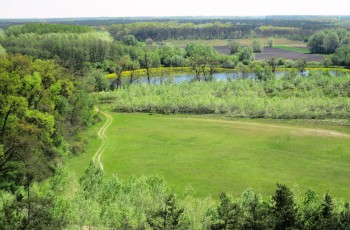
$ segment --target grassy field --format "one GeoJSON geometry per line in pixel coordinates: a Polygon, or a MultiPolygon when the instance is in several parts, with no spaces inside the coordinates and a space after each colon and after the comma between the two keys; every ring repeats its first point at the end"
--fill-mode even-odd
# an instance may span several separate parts
{"type": "MultiPolygon", "coordinates": [[[[298,186],[302,192],[307,188],[311,188],[322,194],[328,191],[339,198],[349,198],[350,194],[350,127],[331,124],[321,124],[317,122],[306,122],[291,121],[286,123],[281,120],[234,120],[218,116],[125,114],[113,114],[114,121],[106,133],[109,139],[109,144],[101,159],[107,175],[117,174],[120,178],[125,178],[135,175],[162,175],[175,190],[181,194],[188,185],[192,186],[198,196],[217,195],[223,191],[229,191],[237,195],[246,189],[250,187],[266,196],[273,193],[276,182],[281,182],[291,186],[298,186]],[[330,133],[326,130],[337,130],[330,133]],[[345,133],[345,136],[339,134],[338,132],[345,133]]],[[[100,142],[96,134],[102,122],[86,132],[85,136],[89,141],[87,154],[67,160],[67,166],[80,175],[99,146],[100,142]]]]}
{"type": "Polygon", "coordinates": [[[297,46],[298,47],[293,46],[279,45],[274,45],[273,48],[277,48],[286,50],[291,51],[307,54],[311,52],[305,47],[301,47],[297,46]]]}
{"type": "MultiPolygon", "coordinates": [[[[253,40],[252,38],[248,38],[244,39],[240,39],[222,40],[217,39],[209,40],[172,40],[166,41],[175,45],[184,46],[191,43],[201,44],[215,46],[224,46],[228,45],[228,41],[234,41],[239,43],[243,46],[251,45],[251,44],[253,40]]],[[[299,41],[292,40],[285,38],[275,38],[273,43],[277,46],[281,45],[284,46],[293,46],[306,47],[306,43],[299,41]]],[[[263,43],[267,45],[267,42],[268,38],[262,38],[263,43]]]]}

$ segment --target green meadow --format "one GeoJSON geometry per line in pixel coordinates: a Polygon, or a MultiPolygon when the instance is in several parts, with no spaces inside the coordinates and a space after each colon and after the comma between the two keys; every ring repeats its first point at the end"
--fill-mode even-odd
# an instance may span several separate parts
{"type": "MultiPolygon", "coordinates": [[[[113,122],[106,132],[108,139],[108,145],[101,158],[106,175],[116,175],[121,178],[143,175],[161,175],[175,191],[181,194],[187,189],[192,188],[196,195],[201,197],[209,195],[218,196],[222,191],[231,192],[237,196],[250,187],[264,196],[272,195],[276,182],[284,183],[291,187],[298,188],[302,192],[309,188],[313,189],[321,194],[328,192],[339,198],[350,198],[350,130],[348,123],[342,124],[331,122],[296,120],[242,119],[234,119],[216,115],[166,115],[139,113],[110,113],[113,117],[113,122]]],[[[67,160],[66,166],[80,175],[91,159],[101,143],[97,135],[99,128],[103,125],[103,121],[91,128],[83,136],[88,142],[88,147],[85,154],[67,160]]]]}

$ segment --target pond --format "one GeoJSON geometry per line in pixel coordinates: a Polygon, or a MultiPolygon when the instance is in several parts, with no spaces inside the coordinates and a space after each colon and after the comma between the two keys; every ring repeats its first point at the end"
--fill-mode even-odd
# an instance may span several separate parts
{"type": "MultiPolygon", "coordinates": [[[[158,84],[167,82],[168,83],[173,83],[188,82],[192,81],[196,79],[195,75],[187,73],[182,73],[184,74],[180,74],[171,76],[157,76],[151,77],[151,83],[154,84],[158,84]]],[[[240,72],[232,72],[230,73],[217,73],[213,74],[213,80],[218,81],[226,81],[231,80],[248,78],[253,79],[257,79],[257,75],[255,73],[249,72],[244,73],[240,72]]],[[[344,74],[344,72],[342,71],[330,70],[324,70],[326,71],[320,70],[317,71],[313,70],[306,70],[301,74],[304,76],[308,76],[310,72],[315,72],[319,74],[328,74],[332,76],[337,76],[340,74],[344,74]]],[[[276,71],[275,76],[277,77],[281,77],[287,74],[287,73],[291,73],[291,71],[276,71]]],[[[147,78],[148,77],[142,77],[136,80],[139,82],[142,83],[148,83],[147,78]]],[[[205,80],[205,76],[201,76],[201,80],[205,80]]]]}

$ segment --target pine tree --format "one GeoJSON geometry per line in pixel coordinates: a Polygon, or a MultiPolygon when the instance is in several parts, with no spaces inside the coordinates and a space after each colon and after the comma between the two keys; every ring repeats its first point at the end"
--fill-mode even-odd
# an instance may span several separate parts
{"type": "Polygon", "coordinates": [[[217,209],[217,214],[218,214],[217,218],[211,226],[211,229],[215,230],[224,229],[238,229],[241,225],[241,220],[242,214],[240,206],[236,203],[234,203],[231,199],[226,193],[222,193],[220,196],[220,204],[217,209]]]}
{"type": "Polygon", "coordinates": [[[277,188],[275,193],[272,198],[272,204],[273,202],[272,210],[272,214],[274,218],[275,224],[275,229],[289,229],[294,227],[296,223],[297,211],[295,203],[293,198],[293,194],[290,190],[286,185],[280,184],[277,183],[277,188]]]}

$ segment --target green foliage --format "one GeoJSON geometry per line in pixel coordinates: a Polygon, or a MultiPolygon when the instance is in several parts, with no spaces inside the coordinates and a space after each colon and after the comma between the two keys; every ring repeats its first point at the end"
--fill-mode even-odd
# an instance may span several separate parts
{"type": "Polygon", "coordinates": [[[299,34],[301,30],[302,29],[298,27],[286,26],[276,26],[266,25],[268,26],[262,25],[264,26],[260,26],[259,29],[263,36],[279,35],[283,34],[288,35],[295,34],[299,34]]]}
{"type": "Polygon", "coordinates": [[[0,114],[0,143],[3,147],[3,153],[0,157],[0,172],[1,176],[0,187],[6,189],[11,190],[18,186],[38,180],[42,180],[53,174],[54,163],[59,161],[61,155],[67,152],[61,152],[67,140],[74,141],[74,136],[91,122],[93,107],[91,97],[76,90],[71,76],[62,68],[51,61],[33,60],[26,56],[16,55],[0,57],[0,79],[2,83],[0,87],[0,99],[1,103],[0,114]]]}
{"type": "Polygon", "coordinates": [[[163,66],[168,67],[177,67],[184,66],[185,64],[185,58],[184,58],[186,53],[184,49],[179,47],[174,46],[169,44],[167,44],[163,46],[158,50],[161,62],[163,66]]]}
{"type": "Polygon", "coordinates": [[[308,48],[310,49],[311,53],[324,53],[323,41],[326,35],[324,31],[321,31],[314,34],[309,38],[308,43],[308,48]]]}
{"type": "Polygon", "coordinates": [[[302,60],[298,60],[295,65],[296,68],[298,69],[299,73],[303,75],[306,67],[307,65],[306,60],[304,59],[300,59],[302,60]]]}
{"type": "Polygon", "coordinates": [[[310,36],[309,40],[308,41],[308,46],[309,50],[313,53],[317,53],[326,54],[334,53],[337,48],[341,46],[349,44],[350,40],[350,33],[347,31],[342,29],[338,29],[336,30],[327,30],[319,31],[310,36]]]}
{"type": "Polygon", "coordinates": [[[242,227],[245,229],[264,229],[268,228],[269,224],[268,211],[268,207],[267,203],[263,201],[260,195],[255,193],[252,189],[249,189],[242,193],[241,200],[241,202],[243,222],[242,227]]]}
{"type": "MultiPolygon", "coordinates": [[[[109,88],[110,84],[105,74],[102,70],[98,69],[90,69],[86,78],[91,78],[93,83],[94,84],[90,84],[90,87],[95,87],[92,89],[87,91],[89,92],[96,91],[94,92],[107,91],[109,88]]],[[[83,84],[85,82],[84,80],[83,84]]]]}
{"type": "Polygon", "coordinates": [[[186,48],[186,54],[188,65],[192,68],[195,73],[196,80],[200,80],[202,74],[204,77],[204,81],[208,81],[212,80],[213,76],[214,73],[219,61],[219,55],[215,49],[211,46],[202,45],[194,44],[189,44],[186,48]],[[209,71],[208,72],[205,70],[209,69],[209,71]]]}
{"type": "Polygon", "coordinates": [[[240,44],[236,42],[230,42],[229,44],[230,54],[235,54],[239,52],[240,48],[240,44]]]}
{"type": "MultiPolygon", "coordinates": [[[[122,21],[119,19],[112,19],[105,23],[111,24],[107,28],[115,39],[119,39],[124,36],[130,34],[135,36],[138,40],[143,41],[148,38],[158,41],[187,39],[192,40],[201,39],[205,40],[212,39],[234,39],[251,37],[253,33],[263,37],[291,37],[294,39],[302,40],[306,39],[309,34],[319,30],[331,27],[339,27],[342,22],[346,22],[346,18],[338,21],[332,17],[319,19],[311,18],[306,18],[288,17],[288,20],[274,17],[261,19],[245,18],[232,18],[192,18],[180,19],[174,18],[174,22],[161,19],[153,19],[150,21],[142,19],[125,19],[122,21]]],[[[99,20],[95,20],[94,24],[100,25],[99,20]]]]}
{"type": "Polygon", "coordinates": [[[256,63],[252,63],[250,66],[251,71],[254,73],[258,80],[262,80],[267,81],[265,80],[271,79],[273,78],[272,71],[272,67],[271,69],[268,65],[262,66],[256,63]]]}
{"type": "Polygon", "coordinates": [[[252,46],[251,44],[254,53],[262,53],[263,51],[264,46],[262,40],[260,39],[255,39],[254,41],[253,39],[252,46]]]}
{"type": "Polygon", "coordinates": [[[340,46],[340,42],[338,34],[335,32],[330,32],[324,37],[323,41],[323,45],[325,53],[332,53],[340,46]]]}
{"type": "Polygon", "coordinates": [[[4,48],[0,45],[0,56],[3,55],[7,54],[6,53],[6,49],[4,48]]]}
{"type": "Polygon", "coordinates": [[[107,32],[92,32],[88,33],[55,33],[41,34],[29,33],[19,34],[17,37],[13,36],[7,37],[2,43],[8,53],[12,54],[19,53],[29,55],[35,58],[44,59],[56,59],[61,65],[81,71],[87,61],[94,62],[103,62],[110,54],[110,50],[112,53],[112,39],[107,32]]]}
{"type": "Polygon", "coordinates": [[[335,55],[332,55],[331,59],[333,63],[333,64],[338,65],[346,66],[350,66],[350,45],[346,45],[348,46],[344,46],[337,49],[336,50],[334,54],[335,55]]]}
{"type": "Polygon", "coordinates": [[[221,67],[226,68],[235,68],[237,66],[238,62],[238,57],[234,55],[230,56],[223,55],[219,58],[221,67]]]}
{"type": "Polygon", "coordinates": [[[231,201],[231,198],[226,195],[226,193],[222,193],[220,196],[220,204],[217,209],[217,215],[216,219],[211,226],[211,229],[239,229],[241,225],[241,217],[242,215],[240,206],[236,203],[231,201]]]}
{"type": "Polygon", "coordinates": [[[144,52],[143,52],[139,58],[140,66],[141,67],[146,69],[147,80],[149,84],[150,83],[151,75],[151,69],[156,67],[160,66],[160,58],[158,52],[149,50],[148,50],[144,52]]]}
{"type": "Polygon", "coordinates": [[[139,44],[138,40],[132,35],[127,35],[123,37],[122,38],[121,40],[125,45],[130,46],[138,46],[139,44]]]}
{"type": "Polygon", "coordinates": [[[272,215],[274,219],[274,228],[277,229],[291,229],[296,226],[297,216],[297,212],[296,205],[294,201],[293,194],[288,187],[282,184],[277,184],[277,188],[275,193],[272,197],[272,215]]]}
{"type": "Polygon", "coordinates": [[[197,113],[195,114],[225,113],[232,116],[245,117],[286,118],[349,118],[350,102],[348,98],[349,92],[348,88],[349,80],[348,76],[331,77],[317,73],[310,72],[307,78],[300,76],[289,74],[282,78],[273,78],[268,66],[263,69],[257,67],[262,80],[267,81],[256,81],[249,79],[240,79],[232,82],[190,83],[151,85],[133,85],[127,88],[123,88],[115,92],[111,93],[107,92],[98,94],[98,100],[100,103],[113,101],[110,108],[114,111],[125,112],[148,112],[171,113],[197,113]],[[183,95],[191,99],[190,103],[183,99],[183,95]]]}
{"type": "Polygon", "coordinates": [[[184,211],[184,209],[179,209],[176,207],[177,205],[176,195],[173,193],[171,193],[164,196],[162,205],[159,209],[152,212],[147,216],[147,221],[151,228],[154,229],[164,229],[162,230],[171,229],[175,229],[179,228],[180,224],[180,218],[182,214],[184,211]]]}
{"type": "Polygon", "coordinates": [[[242,61],[244,63],[249,63],[249,62],[254,60],[255,58],[255,56],[253,52],[253,48],[251,47],[245,47],[243,48],[239,51],[238,56],[239,61],[242,61]]]}
{"type": "Polygon", "coordinates": [[[0,40],[1,42],[3,38],[4,39],[6,35],[4,31],[5,30],[0,29],[0,40]]]}
{"type": "Polygon", "coordinates": [[[153,45],[154,42],[152,38],[146,38],[145,41],[146,44],[149,45],[153,45]]]}
{"type": "Polygon", "coordinates": [[[64,169],[60,168],[54,176],[44,183],[18,189],[15,195],[0,190],[0,223],[3,229],[69,229],[81,226],[87,226],[104,229],[241,229],[323,229],[328,229],[336,227],[336,229],[348,229],[349,204],[336,206],[327,193],[323,202],[311,198],[317,194],[307,192],[300,202],[294,202],[293,193],[284,185],[277,184],[277,189],[271,201],[264,201],[250,189],[243,193],[241,198],[235,199],[225,193],[220,194],[218,205],[215,209],[215,201],[211,198],[197,198],[189,195],[179,199],[159,177],[136,177],[123,181],[115,177],[106,180],[104,172],[91,163],[80,180],[80,186],[75,177],[70,174],[64,169]],[[323,208],[319,211],[310,213],[306,207],[312,203],[323,208]],[[302,220],[307,215],[312,219],[317,220],[312,226],[302,220]]]}
{"type": "Polygon", "coordinates": [[[88,198],[94,198],[95,195],[97,195],[96,191],[102,186],[103,182],[103,174],[102,169],[92,162],[91,161],[89,165],[86,169],[84,174],[80,179],[80,184],[82,189],[88,198]]]}
{"type": "Polygon", "coordinates": [[[273,37],[269,37],[267,41],[267,43],[269,47],[273,47],[274,45],[274,38],[273,37]]]}
{"type": "Polygon", "coordinates": [[[82,26],[63,24],[54,24],[34,23],[30,23],[32,24],[17,25],[9,27],[6,31],[7,36],[17,36],[21,34],[30,33],[40,34],[57,33],[86,33],[94,31],[91,27],[87,26],[82,26]]]}

